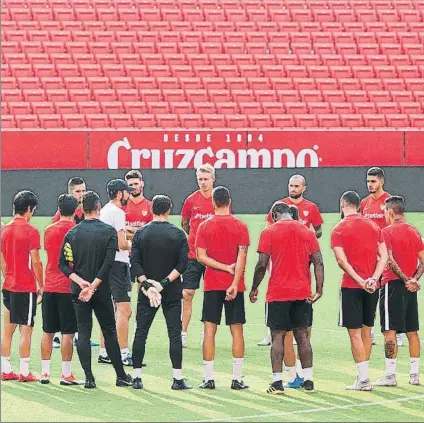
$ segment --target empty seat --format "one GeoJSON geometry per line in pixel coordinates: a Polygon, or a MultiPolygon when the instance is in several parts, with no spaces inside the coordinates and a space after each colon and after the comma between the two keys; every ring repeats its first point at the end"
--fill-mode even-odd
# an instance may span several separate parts
{"type": "Polygon", "coordinates": [[[341,124],[343,127],[356,128],[361,127],[361,129],[364,125],[364,121],[361,115],[353,114],[342,114],[344,115],[340,115],[341,124]]]}
{"type": "Polygon", "coordinates": [[[131,116],[132,115],[122,114],[110,114],[109,117],[110,122],[112,127],[115,128],[129,128],[133,126],[133,122],[131,116]]]}
{"type": "Polygon", "coordinates": [[[385,115],[388,127],[406,128],[410,126],[408,116],[403,114],[388,114],[386,115],[385,115]]]}
{"type": "Polygon", "coordinates": [[[187,128],[201,128],[203,125],[202,116],[198,114],[180,114],[179,116],[180,122],[182,127],[187,128]]]}
{"type": "Polygon", "coordinates": [[[33,128],[37,128],[39,127],[39,123],[38,116],[34,115],[28,115],[15,115],[15,120],[18,128],[23,129],[33,128]]]}
{"type": "Polygon", "coordinates": [[[365,114],[367,115],[363,115],[364,122],[366,127],[374,127],[376,128],[383,127],[387,126],[386,120],[384,115],[372,114],[365,114]]]}
{"type": "Polygon", "coordinates": [[[172,114],[157,114],[156,117],[157,122],[157,126],[163,128],[178,128],[179,126],[179,120],[178,115],[172,114]]]}
{"type": "MultiPolygon", "coordinates": [[[[101,111],[102,113],[107,115],[112,114],[123,114],[124,112],[124,106],[122,102],[118,101],[113,101],[111,102],[105,102],[99,103],[100,105],[101,111]]],[[[133,113],[144,113],[141,111],[136,111],[133,113]]],[[[125,103],[125,107],[126,106],[133,103],[125,103]]],[[[142,103],[143,105],[146,103],[142,103]]]]}
{"type": "Polygon", "coordinates": [[[39,116],[38,116],[41,128],[48,129],[54,129],[52,128],[58,129],[63,127],[63,125],[61,115],[57,114],[43,114],[39,116]]]}
{"type": "Polygon", "coordinates": [[[320,114],[322,115],[317,115],[318,125],[323,128],[340,127],[341,123],[339,115],[331,114],[320,114]]]}

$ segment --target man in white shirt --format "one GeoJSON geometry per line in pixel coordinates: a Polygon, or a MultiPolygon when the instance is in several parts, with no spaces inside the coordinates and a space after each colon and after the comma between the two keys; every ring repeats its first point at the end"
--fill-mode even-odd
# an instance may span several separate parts
{"type": "MultiPolygon", "coordinates": [[[[130,187],[126,181],[122,179],[114,179],[108,182],[107,187],[108,196],[110,200],[101,210],[100,215],[100,220],[110,225],[116,229],[118,237],[118,245],[119,249],[116,253],[114,262],[109,275],[109,282],[110,288],[116,307],[116,321],[118,340],[120,347],[122,360],[124,365],[132,366],[132,359],[129,352],[128,343],[129,320],[132,314],[129,293],[131,286],[129,267],[129,252],[131,249],[131,241],[126,239],[125,223],[126,225],[125,212],[121,209],[128,203],[129,193],[135,189],[130,187]]],[[[104,348],[100,348],[99,363],[109,364],[110,360],[104,348]]]]}

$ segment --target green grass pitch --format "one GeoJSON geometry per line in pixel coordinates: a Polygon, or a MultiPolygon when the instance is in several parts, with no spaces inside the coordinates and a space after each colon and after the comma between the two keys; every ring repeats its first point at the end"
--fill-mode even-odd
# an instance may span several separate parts
{"type": "MultiPolygon", "coordinates": [[[[61,359],[59,350],[54,350],[52,358],[52,383],[47,385],[6,382],[1,384],[1,421],[8,421],[220,421],[382,421],[424,421],[424,387],[413,387],[408,384],[409,358],[407,343],[400,350],[398,362],[398,388],[379,388],[370,393],[348,392],[343,388],[354,381],[356,374],[346,331],[337,327],[339,290],[341,272],[334,259],[329,243],[331,229],[339,219],[338,214],[325,214],[324,236],[320,241],[324,257],[326,274],[323,298],[316,304],[313,334],[315,393],[287,390],[283,397],[266,396],[263,391],[271,381],[269,348],[255,345],[265,335],[264,318],[264,299],[266,281],[261,285],[260,300],[254,306],[247,301],[247,323],[245,327],[246,352],[244,372],[245,380],[250,386],[249,390],[242,392],[231,391],[230,387],[232,372],[231,340],[228,328],[222,325],[218,330],[215,366],[216,391],[204,392],[196,388],[203,378],[203,370],[200,341],[201,325],[200,318],[202,293],[198,292],[195,298],[193,317],[189,331],[188,348],[184,349],[183,370],[185,376],[194,387],[192,391],[180,392],[171,391],[172,372],[168,352],[168,341],[163,314],[159,312],[147,340],[146,362],[148,367],[143,370],[144,391],[115,387],[115,378],[112,366],[97,364],[98,347],[92,349],[95,376],[98,388],[90,392],[81,387],[63,387],[59,385],[61,359]]],[[[264,215],[245,215],[240,217],[249,224],[252,245],[249,252],[246,280],[250,289],[256,258],[256,247],[260,232],[264,226],[264,215]]],[[[373,380],[381,376],[384,369],[384,352],[382,338],[377,326],[377,344],[372,352],[370,373],[373,380]]],[[[31,369],[35,374],[40,375],[41,309],[38,309],[33,339],[31,369]]],[[[410,214],[407,218],[424,233],[424,215],[410,214]]],[[[12,363],[16,371],[19,365],[18,346],[18,332],[13,341],[12,363]]],[[[36,217],[32,220],[42,231],[50,223],[50,218],[36,217]]],[[[83,376],[75,350],[73,369],[77,376],[83,376]]],[[[92,333],[94,341],[100,339],[97,323],[92,333]]],[[[419,305],[423,307],[423,294],[420,292],[419,305]]],[[[133,295],[132,304],[136,306],[136,295],[133,295]]],[[[133,331],[134,315],[131,321],[131,334],[133,331]]],[[[423,313],[420,324],[424,324],[423,313]]]]}

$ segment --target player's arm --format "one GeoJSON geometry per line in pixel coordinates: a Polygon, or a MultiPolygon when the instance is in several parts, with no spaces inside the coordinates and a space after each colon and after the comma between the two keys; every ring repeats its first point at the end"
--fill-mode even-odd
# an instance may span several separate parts
{"type": "Polygon", "coordinates": [[[239,245],[238,250],[237,257],[234,270],[234,276],[233,281],[231,285],[227,290],[226,295],[226,300],[228,301],[232,300],[237,296],[238,292],[238,286],[244,274],[246,266],[247,259],[248,245],[239,245]]]}
{"type": "Polygon", "coordinates": [[[146,279],[145,272],[143,266],[143,258],[141,253],[142,241],[142,236],[139,232],[135,234],[133,241],[130,259],[131,269],[131,276],[133,280],[136,279],[140,283],[144,282],[147,278],[146,279]]]}
{"type": "Polygon", "coordinates": [[[203,248],[199,247],[196,248],[197,259],[200,263],[206,266],[214,269],[232,274],[234,274],[234,269],[235,265],[233,264],[230,265],[219,262],[216,260],[212,258],[207,255],[207,250],[203,248]]]}
{"type": "Polygon", "coordinates": [[[181,226],[184,231],[187,235],[189,235],[190,229],[190,222],[188,218],[182,217],[181,220],[181,226]]]}
{"type": "Polygon", "coordinates": [[[420,252],[419,253],[418,255],[419,263],[418,267],[413,277],[416,281],[418,281],[424,273],[424,250],[420,252]]]}
{"type": "Polygon", "coordinates": [[[322,235],[322,225],[317,225],[319,226],[314,226],[315,234],[318,240],[322,235]]]}
{"type": "Polygon", "coordinates": [[[6,265],[5,258],[3,252],[1,252],[1,269],[3,277],[4,279],[6,276],[6,265]]]}
{"type": "Polygon", "coordinates": [[[109,238],[106,246],[106,250],[104,259],[102,265],[99,270],[94,280],[91,284],[91,287],[94,292],[102,282],[106,278],[110,271],[115,260],[115,255],[117,250],[118,244],[118,238],[115,230],[114,232],[109,238]]]}
{"type": "Polygon", "coordinates": [[[30,251],[31,262],[32,266],[38,286],[39,291],[43,292],[42,291],[44,287],[43,267],[39,253],[39,249],[34,249],[30,251]]]}
{"type": "Polygon", "coordinates": [[[324,277],[324,267],[322,255],[320,249],[310,255],[310,259],[314,266],[314,272],[316,283],[316,293],[311,296],[308,300],[309,303],[314,303],[321,297],[323,293],[324,277]]]}
{"type": "Polygon", "coordinates": [[[388,263],[387,261],[388,266],[393,273],[400,279],[405,283],[410,279],[410,278],[405,275],[400,268],[393,256],[393,254],[391,250],[389,250],[388,253],[388,263]]]}
{"type": "Polygon", "coordinates": [[[379,280],[388,262],[389,258],[387,247],[385,242],[381,242],[378,246],[378,255],[379,259],[377,262],[377,264],[371,279],[378,280],[379,280]]]}
{"type": "Polygon", "coordinates": [[[360,287],[364,289],[366,288],[366,284],[364,279],[358,275],[351,265],[348,261],[343,248],[338,246],[334,246],[333,251],[335,255],[337,263],[342,270],[357,283],[360,287]]]}
{"type": "Polygon", "coordinates": [[[250,294],[249,293],[250,301],[253,303],[257,301],[258,289],[262,281],[265,276],[270,257],[269,255],[261,252],[259,252],[257,264],[256,263],[254,274],[252,286],[250,294]]]}
{"type": "Polygon", "coordinates": [[[118,245],[119,249],[129,251],[127,250],[131,250],[132,241],[131,243],[131,241],[127,239],[125,230],[122,230],[118,231],[118,245]]]}

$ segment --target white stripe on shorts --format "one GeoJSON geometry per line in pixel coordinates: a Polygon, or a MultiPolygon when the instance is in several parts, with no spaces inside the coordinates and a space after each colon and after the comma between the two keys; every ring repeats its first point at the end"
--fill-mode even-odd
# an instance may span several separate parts
{"type": "Polygon", "coordinates": [[[27,325],[30,326],[31,326],[32,315],[33,301],[33,297],[32,293],[29,293],[29,308],[28,312],[27,325]]]}
{"type": "Polygon", "coordinates": [[[389,283],[387,283],[384,288],[385,290],[385,299],[384,303],[385,317],[385,329],[387,332],[390,328],[389,321],[389,292],[388,287],[389,289],[389,283]]]}
{"type": "Polygon", "coordinates": [[[342,327],[343,325],[343,315],[342,298],[342,290],[340,290],[339,295],[339,326],[342,327]]]}
{"type": "Polygon", "coordinates": [[[267,326],[268,314],[268,303],[265,303],[265,326],[267,326]]]}

